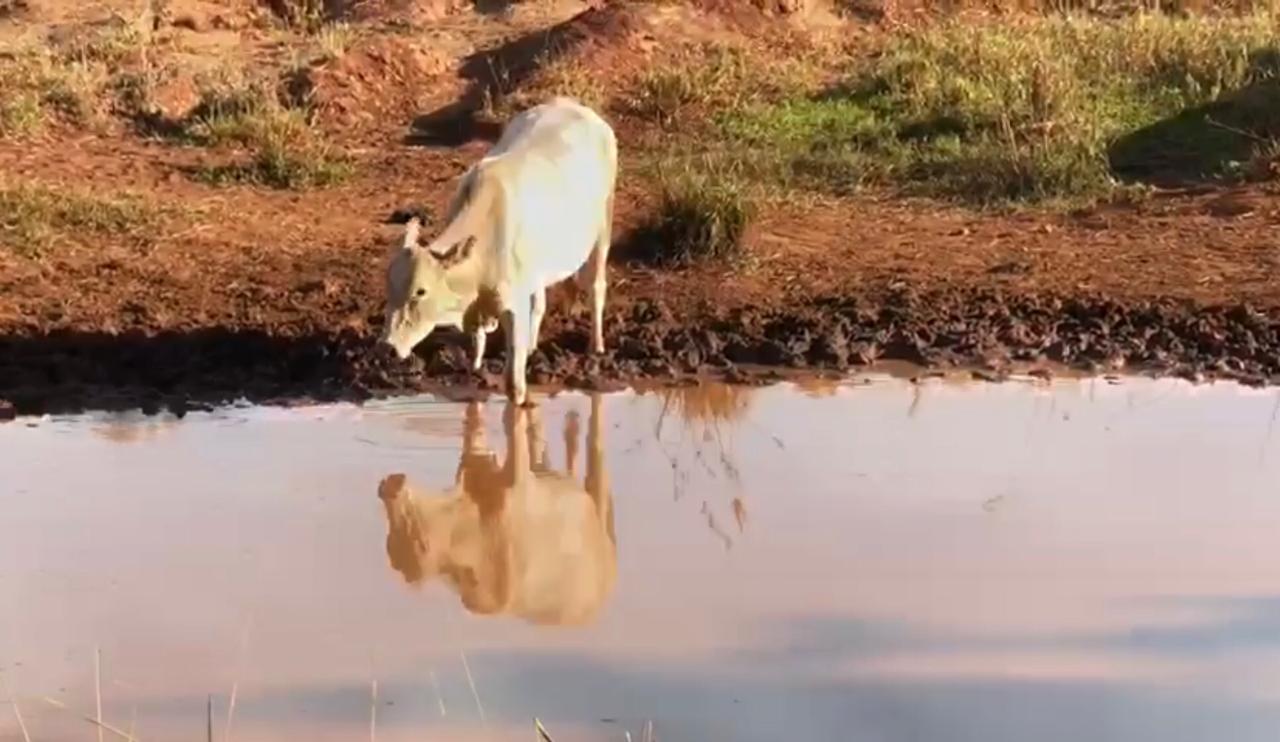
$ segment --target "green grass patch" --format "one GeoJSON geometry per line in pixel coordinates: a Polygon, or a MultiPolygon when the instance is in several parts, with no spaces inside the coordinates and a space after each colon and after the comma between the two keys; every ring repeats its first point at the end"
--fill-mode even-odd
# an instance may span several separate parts
{"type": "Polygon", "coordinates": [[[138,234],[155,229],[160,214],[154,207],[131,195],[108,197],[75,190],[30,184],[0,185],[0,244],[28,256],[39,256],[56,244],[83,240],[97,236],[138,234]]]}
{"type": "MultiPolygon", "coordinates": [[[[1280,136],[1280,95],[1272,85],[1280,71],[1280,24],[1267,14],[1231,18],[1136,16],[1113,20],[1054,17],[998,25],[950,23],[892,36],[876,56],[854,62],[840,85],[829,91],[801,90],[774,100],[725,107],[713,116],[718,132],[743,159],[777,164],[772,174],[784,184],[840,194],[867,184],[897,186],[907,191],[983,204],[1088,200],[1114,193],[1123,177],[1231,178],[1259,145],[1280,136]],[[1183,125],[1170,134],[1157,126],[1181,116],[1183,125]]],[[[685,97],[686,87],[668,83],[673,100],[685,97]]]]}

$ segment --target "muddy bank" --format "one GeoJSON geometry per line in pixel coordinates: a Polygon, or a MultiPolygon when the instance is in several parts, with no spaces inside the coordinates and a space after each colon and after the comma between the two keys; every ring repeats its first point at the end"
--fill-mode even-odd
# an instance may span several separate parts
{"type": "MultiPolygon", "coordinates": [[[[889,291],[872,298],[827,297],[781,311],[746,307],[692,314],[685,308],[645,299],[609,308],[606,355],[597,359],[585,355],[589,327],[585,317],[550,312],[539,349],[529,368],[532,383],[595,389],[636,380],[674,381],[700,374],[747,382],[771,375],[769,369],[847,370],[893,359],[934,367],[975,364],[997,379],[1014,363],[1055,363],[1094,372],[1128,370],[1198,379],[1229,378],[1252,384],[1280,383],[1280,311],[1237,306],[1206,307],[1174,300],[1126,303],[1093,296],[1004,295],[984,290],[943,290],[924,293],[889,291]]],[[[280,405],[301,400],[363,400],[374,396],[423,391],[469,393],[501,390],[501,332],[492,337],[486,371],[475,375],[467,369],[468,340],[459,333],[437,332],[404,364],[372,351],[375,330],[285,335],[259,330],[212,330],[194,332],[111,334],[78,331],[0,338],[0,396],[20,414],[61,413],[95,409],[187,410],[240,400],[280,405]]]]}

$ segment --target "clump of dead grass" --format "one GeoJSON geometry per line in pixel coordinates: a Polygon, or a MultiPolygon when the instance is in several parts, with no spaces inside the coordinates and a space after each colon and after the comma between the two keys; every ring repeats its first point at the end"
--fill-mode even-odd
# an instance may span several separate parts
{"type": "Polygon", "coordinates": [[[312,42],[314,48],[313,55],[314,61],[322,63],[339,59],[345,56],[355,39],[354,29],[348,24],[343,22],[321,24],[314,32],[312,42]]]}
{"type": "Polygon", "coordinates": [[[197,79],[199,101],[183,123],[183,135],[193,143],[209,146],[252,145],[259,136],[274,129],[283,128],[303,128],[307,125],[303,111],[284,107],[278,99],[273,84],[265,79],[247,77],[242,69],[222,68],[197,79]]]}
{"type": "Polygon", "coordinates": [[[105,196],[72,189],[27,183],[13,184],[0,182],[0,244],[27,256],[39,256],[56,244],[102,235],[137,235],[144,238],[156,227],[160,213],[154,206],[133,195],[105,196]]]}
{"type": "Polygon", "coordinates": [[[1212,115],[1230,117],[1236,92],[1275,81],[1280,71],[1280,25],[1267,13],[1242,16],[1174,18],[1146,13],[1118,19],[1046,17],[1005,24],[943,23],[894,35],[874,57],[854,61],[844,83],[831,91],[799,91],[784,99],[725,109],[715,116],[720,132],[740,147],[744,157],[772,156],[785,163],[779,174],[791,184],[840,193],[867,183],[898,185],[917,192],[983,204],[1093,200],[1120,190],[1120,171],[1134,168],[1133,153],[1153,163],[1191,145],[1205,151],[1193,164],[1198,178],[1227,175],[1257,142],[1280,136],[1280,95],[1266,97],[1229,126],[1213,126],[1212,115]],[[1190,113],[1175,141],[1116,149],[1164,121],[1190,113]]]}

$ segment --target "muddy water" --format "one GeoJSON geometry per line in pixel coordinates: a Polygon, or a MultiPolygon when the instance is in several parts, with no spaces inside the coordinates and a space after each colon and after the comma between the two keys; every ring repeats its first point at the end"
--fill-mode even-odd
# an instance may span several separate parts
{"type": "Polygon", "coordinates": [[[0,429],[0,740],[92,740],[99,687],[105,723],[145,740],[262,740],[531,740],[536,716],[557,741],[645,739],[680,740],[1271,740],[1280,724],[1280,446],[1276,392],[1139,380],[988,384],[873,380],[838,387],[790,385],[544,399],[536,415],[506,414],[500,401],[474,406],[421,399],[357,407],[227,411],[183,419],[99,418],[21,421],[0,429]]]}

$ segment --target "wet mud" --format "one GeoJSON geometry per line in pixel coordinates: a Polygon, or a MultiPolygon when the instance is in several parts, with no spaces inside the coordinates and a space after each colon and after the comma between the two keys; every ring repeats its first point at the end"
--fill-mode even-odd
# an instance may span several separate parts
{"type": "MultiPolygon", "coordinates": [[[[766,380],[784,369],[835,372],[874,365],[877,361],[905,361],[927,367],[975,366],[985,378],[999,379],[1013,367],[1061,365],[1092,372],[1139,372],[1201,380],[1227,378],[1258,385],[1280,382],[1280,311],[1169,300],[1126,302],[1096,296],[1006,295],[996,291],[955,289],[924,292],[886,291],[874,296],[821,298],[784,308],[744,307],[692,311],[681,303],[639,299],[610,306],[606,319],[607,353],[597,358],[586,354],[590,327],[584,313],[550,312],[529,372],[531,383],[598,390],[636,381],[681,382],[698,375],[745,383],[766,380]]],[[[265,404],[366,399],[391,394],[430,391],[468,395],[500,393],[503,349],[500,330],[491,337],[485,371],[474,375],[468,368],[469,340],[457,332],[436,331],[407,363],[397,361],[375,350],[376,328],[296,333],[233,329],[117,334],[67,331],[8,335],[0,340],[0,415],[77,412],[91,408],[183,412],[239,400],[265,404]]]]}

